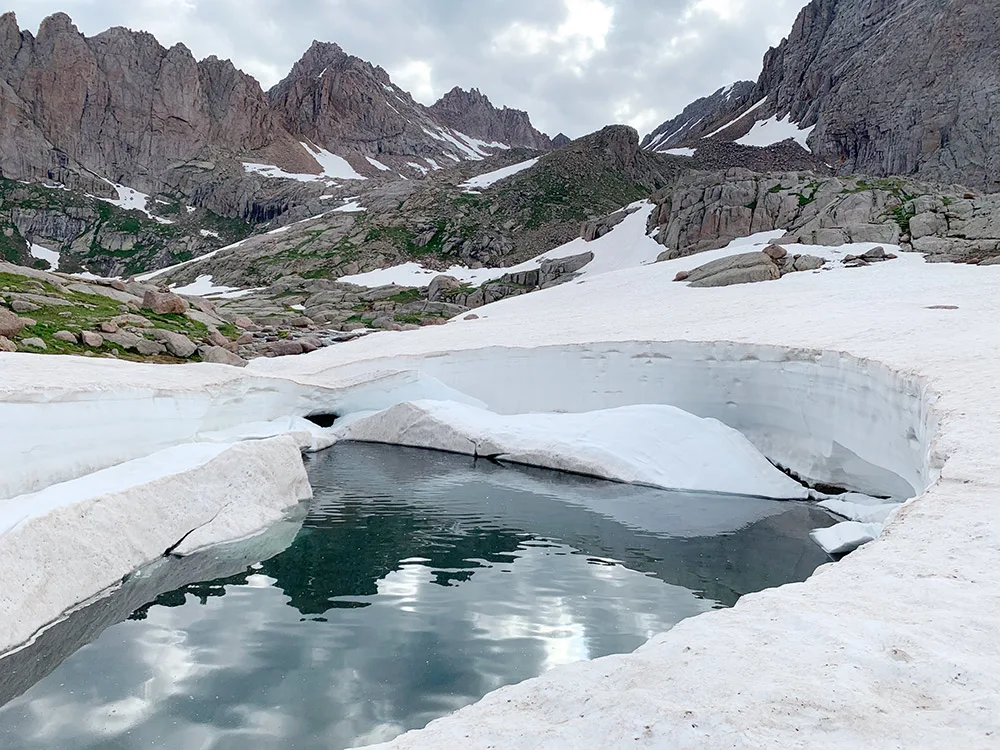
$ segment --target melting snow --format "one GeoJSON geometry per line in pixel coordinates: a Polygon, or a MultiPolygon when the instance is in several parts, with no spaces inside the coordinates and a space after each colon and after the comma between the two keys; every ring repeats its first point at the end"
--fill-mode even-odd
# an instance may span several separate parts
{"type": "Polygon", "coordinates": [[[667,149],[660,152],[668,155],[683,156],[690,157],[695,155],[696,151],[695,149],[687,148],[679,147],[681,148],[675,148],[667,149]]]}
{"type": "Polygon", "coordinates": [[[117,184],[104,178],[100,178],[106,183],[114,187],[118,194],[118,198],[114,199],[98,196],[90,196],[102,201],[119,207],[125,210],[136,210],[141,212],[151,219],[165,225],[173,224],[174,221],[153,215],[147,208],[150,196],[128,187],[117,184]]]}
{"type": "Polygon", "coordinates": [[[501,169],[479,175],[461,184],[459,187],[470,189],[485,189],[506,178],[531,168],[539,161],[538,157],[524,162],[505,167],[501,169]]]}
{"type": "Polygon", "coordinates": [[[183,286],[171,285],[170,289],[176,293],[190,296],[211,297],[220,297],[224,295],[230,295],[226,298],[233,298],[232,295],[244,296],[254,290],[242,290],[236,287],[214,284],[212,275],[199,275],[194,282],[183,286]]]}
{"type": "Polygon", "coordinates": [[[702,137],[704,139],[710,138],[720,133],[728,128],[750,113],[762,106],[768,99],[765,97],[741,113],[721,127],[710,133],[702,137]]]}
{"type": "Polygon", "coordinates": [[[766,147],[790,139],[796,140],[805,150],[810,150],[806,141],[815,126],[802,129],[795,123],[791,122],[789,113],[785,118],[779,119],[775,116],[766,120],[756,122],[749,133],[735,142],[749,146],[766,147]]]}
{"type": "Polygon", "coordinates": [[[214,231],[203,229],[199,231],[200,235],[207,238],[209,237],[217,239],[221,239],[220,235],[214,231]]]}
{"type": "Polygon", "coordinates": [[[478,285],[506,274],[533,270],[540,267],[542,260],[563,258],[590,252],[594,253],[594,259],[580,270],[580,275],[593,275],[652,263],[666,249],[645,233],[647,221],[654,206],[643,200],[628,207],[637,209],[610,232],[597,240],[586,242],[580,238],[553,249],[529,261],[510,267],[470,269],[464,266],[453,266],[444,271],[429,269],[413,262],[360,274],[342,277],[338,281],[372,288],[395,284],[400,286],[415,287],[427,286],[434,277],[440,274],[452,276],[464,283],[478,285]]]}
{"type": "Polygon", "coordinates": [[[382,171],[392,171],[391,168],[371,157],[366,156],[366,160],[373,166],[382,171]]]}
{"type": "Polygon", "coordinates": [[[333,212],[351,213],[356,212],[363,212],[367,210],[356,200],[346,199],[347,202],[343,205],[333,210],[333,212]]]}
{"type": "Polygon", "coordinates": [[[290,173],[274,165],[247,162],[243,162],[244,170],[249,173],[256,173],[269,178],[288,179],[303,182],[325,181],[330,182],[338,179],[361,180],[367,179],[362,175],[358,174],[344,158],[336,155],[322,148],[314,146],[306,142],[300,143],[319,164],[323,171],[319,174],[297,173],[290,173]]]}
{"type": "Polygon", "coordinates": [[[51,270],[58,270],[60,261],[60,253],[36,244],[31,244],[29,249],[30,255],[34,258],[46,261],[50,264],[51,270]]]}

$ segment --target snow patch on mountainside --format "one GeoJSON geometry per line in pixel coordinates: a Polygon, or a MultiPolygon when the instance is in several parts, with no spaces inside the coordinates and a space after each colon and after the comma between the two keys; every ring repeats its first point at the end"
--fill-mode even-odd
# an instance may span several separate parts
{"type": "Polygon", "coordinates": [[[529,160],[505,167],[494,171],[479,175],[461,184],[459,187],[464,188],[469,191],[474,190],[480,190],[488,188],[500,181],[533,167],[539,160],[539,158],[534,158],[529,160]]]}
{"type": "Polygon", "coordinates": [[[393,267],[342,277],[337,281],[373,288],[392,284],[411,287],[426,287],[434,277],[440,274],[452,276],[462,282],[477,286],[508,274],[538,269],[542,261],[563,258],[589,252],[594,253],[594,259],[577,273],[584,275],[591,275],[653,263],[664,248],[646,233],[648,218],[655,206],[647,201],[640,201],[625,208],[632,213],[609,233],[591,242],[578,238],[523,263],[510,267],[484,268],[473,269],[457,265],[441,271],[426,268],[415,262],[409,262],[393,267]]]}
{"type": "Polygon", "coordinates": [[[29,252],[31,257],[48,262],[52,271],[58,270],[60,262],[61,256],[59,252],[51,250],[40,245],[32,243],[29,247],[29,252]]]}
{"type": "Polygon", "coordinates": [[[797,124],[791,121],[790,114],[781,119],[775,116],[766,120],[756,122],[750,132],[735,142],[741,145],[763,147],[770,146],[789,139],[794,140],[807,150],[809,150],[806,140],[815,126],[803,129],[797,124]]]}

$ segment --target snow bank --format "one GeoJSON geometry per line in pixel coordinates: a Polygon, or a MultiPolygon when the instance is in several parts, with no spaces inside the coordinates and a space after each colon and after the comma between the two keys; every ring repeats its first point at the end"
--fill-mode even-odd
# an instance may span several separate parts
{"type": "Polygon", "coordinates": [[[287,437],[231,445],[180,446],[79,479],[53,486],[35,494],[0,502],[0,568],[4,569],[5,583],[0,592],[0,653],[27,640],[37,629],[96,592],[114,585],[135,568],[181,543],[175,551],[182,554],[218,541],[247,536],[280,519],[285,509],[312,495],[297,446],[287,437]]]}
{"type": "Polygon", "coordinates": [[[882,531],[882,523],[862,523],[851,521],[847,521],[825,528],[812,531],[810,535],[826,552],[832,555],[848,553],[867,543],[876,539],[882,531]]]}
{"type": "Polygon", "coordinates": [[[400,404],[350,423],[341,433],[346,439],[429,448],[492,458],[624,482],[664,488],[751,495],[779,499],[806,499],[808,492],[769,463],[743,435],[713,419],[702,419],[670,406],[641,405],[576,414],[531,413],[504,416],[465,404],[424,400],[400,404]]]}
{"type": "Polygon", "coordinates": [[[494,171],[479,175],[461,184],[459,187],[465,188],[469,190],[479,190],[488,188],[500,181],[504,179],[531,168],[539,161],[539,157],[508,166],[494,171]]]}
{"type": "MultiPolygon", "coordinates": [[[[507,274],[538,269],[543,260],[563,258],[590,252],[594,254],[594,259],[579,271],[579,275],[590,275],[639,266],[653,263],[664,248],[646,233],[646,223],[654,205],[647,201],[640,201],[625,208],[633,212],[609,233],[591,242],[578,238],[544,253],[529,261],[510,267],[472,269],[462,266],[453,266],[444,271],[429,269],[414,262],[339,278],[338,281],[373,288],[393,284],[412,287],[427,286],[434,277],[440,274],[452,276],[464,283],[479,285],[507,274]]],[[[768,234],[771,238],[780,236],[782,232],[768,234]]]]}
{"type": "Polygon", "coordinates": [[[788,139],[792,139],[799,143],[805,150],[810,150],[806,142],[814,127],[800,128],[798,124],[791,121],[791,114],[780,119],[775,116],[766,120],[757,121],[746,135],[735,142],[743,145],[763,147],[772,145],[788,139]]]}

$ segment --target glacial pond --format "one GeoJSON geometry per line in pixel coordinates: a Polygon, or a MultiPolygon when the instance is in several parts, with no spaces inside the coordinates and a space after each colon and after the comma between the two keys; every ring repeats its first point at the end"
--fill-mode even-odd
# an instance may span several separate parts
{"type": "Polygon", "coordinates": [[[254,540],[218,548],[181,560],[163,559],[132,576],[113,594],[95,601],[44,632],[31,646],[0,660],[0,743],[2,750],[133,750],[329,750],[382,741],[474,702],[488,692],[570,662],[631,650],[685,618],[734,603],[743,594],[803,579],[829,558],[808,538],[809,530],[834,523],[828,514],[807,504],[654,490],[431,452],[376,445],[342,444],[307,461],[316,496],[307,509],[254,540]]]}

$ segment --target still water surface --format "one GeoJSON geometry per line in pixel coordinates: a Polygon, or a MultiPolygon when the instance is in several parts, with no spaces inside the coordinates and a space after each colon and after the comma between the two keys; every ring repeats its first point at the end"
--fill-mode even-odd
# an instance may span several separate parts
{"type": "Polygon", "coordinates": [[[735,603],[741,594],[803,579],[828,558],[807,537],[809,529],[832,524],[826,513],[806,505],[726,496],[663,492],[542,471],[504,467],[440,453],[383,446],[344,444],[309,460],[316,496],[307,513],[252,541],[220,548],[180,561],[160,561],[131,578],[116,594],[94,603],[47,632],[34,646],[0,661],[0,748],[5,750],[130,749],[199,750],[327,750],[385,740],[474,701],[492,690],[542,673],[560,664],[631,650],[684,618],[735,603]]]}

